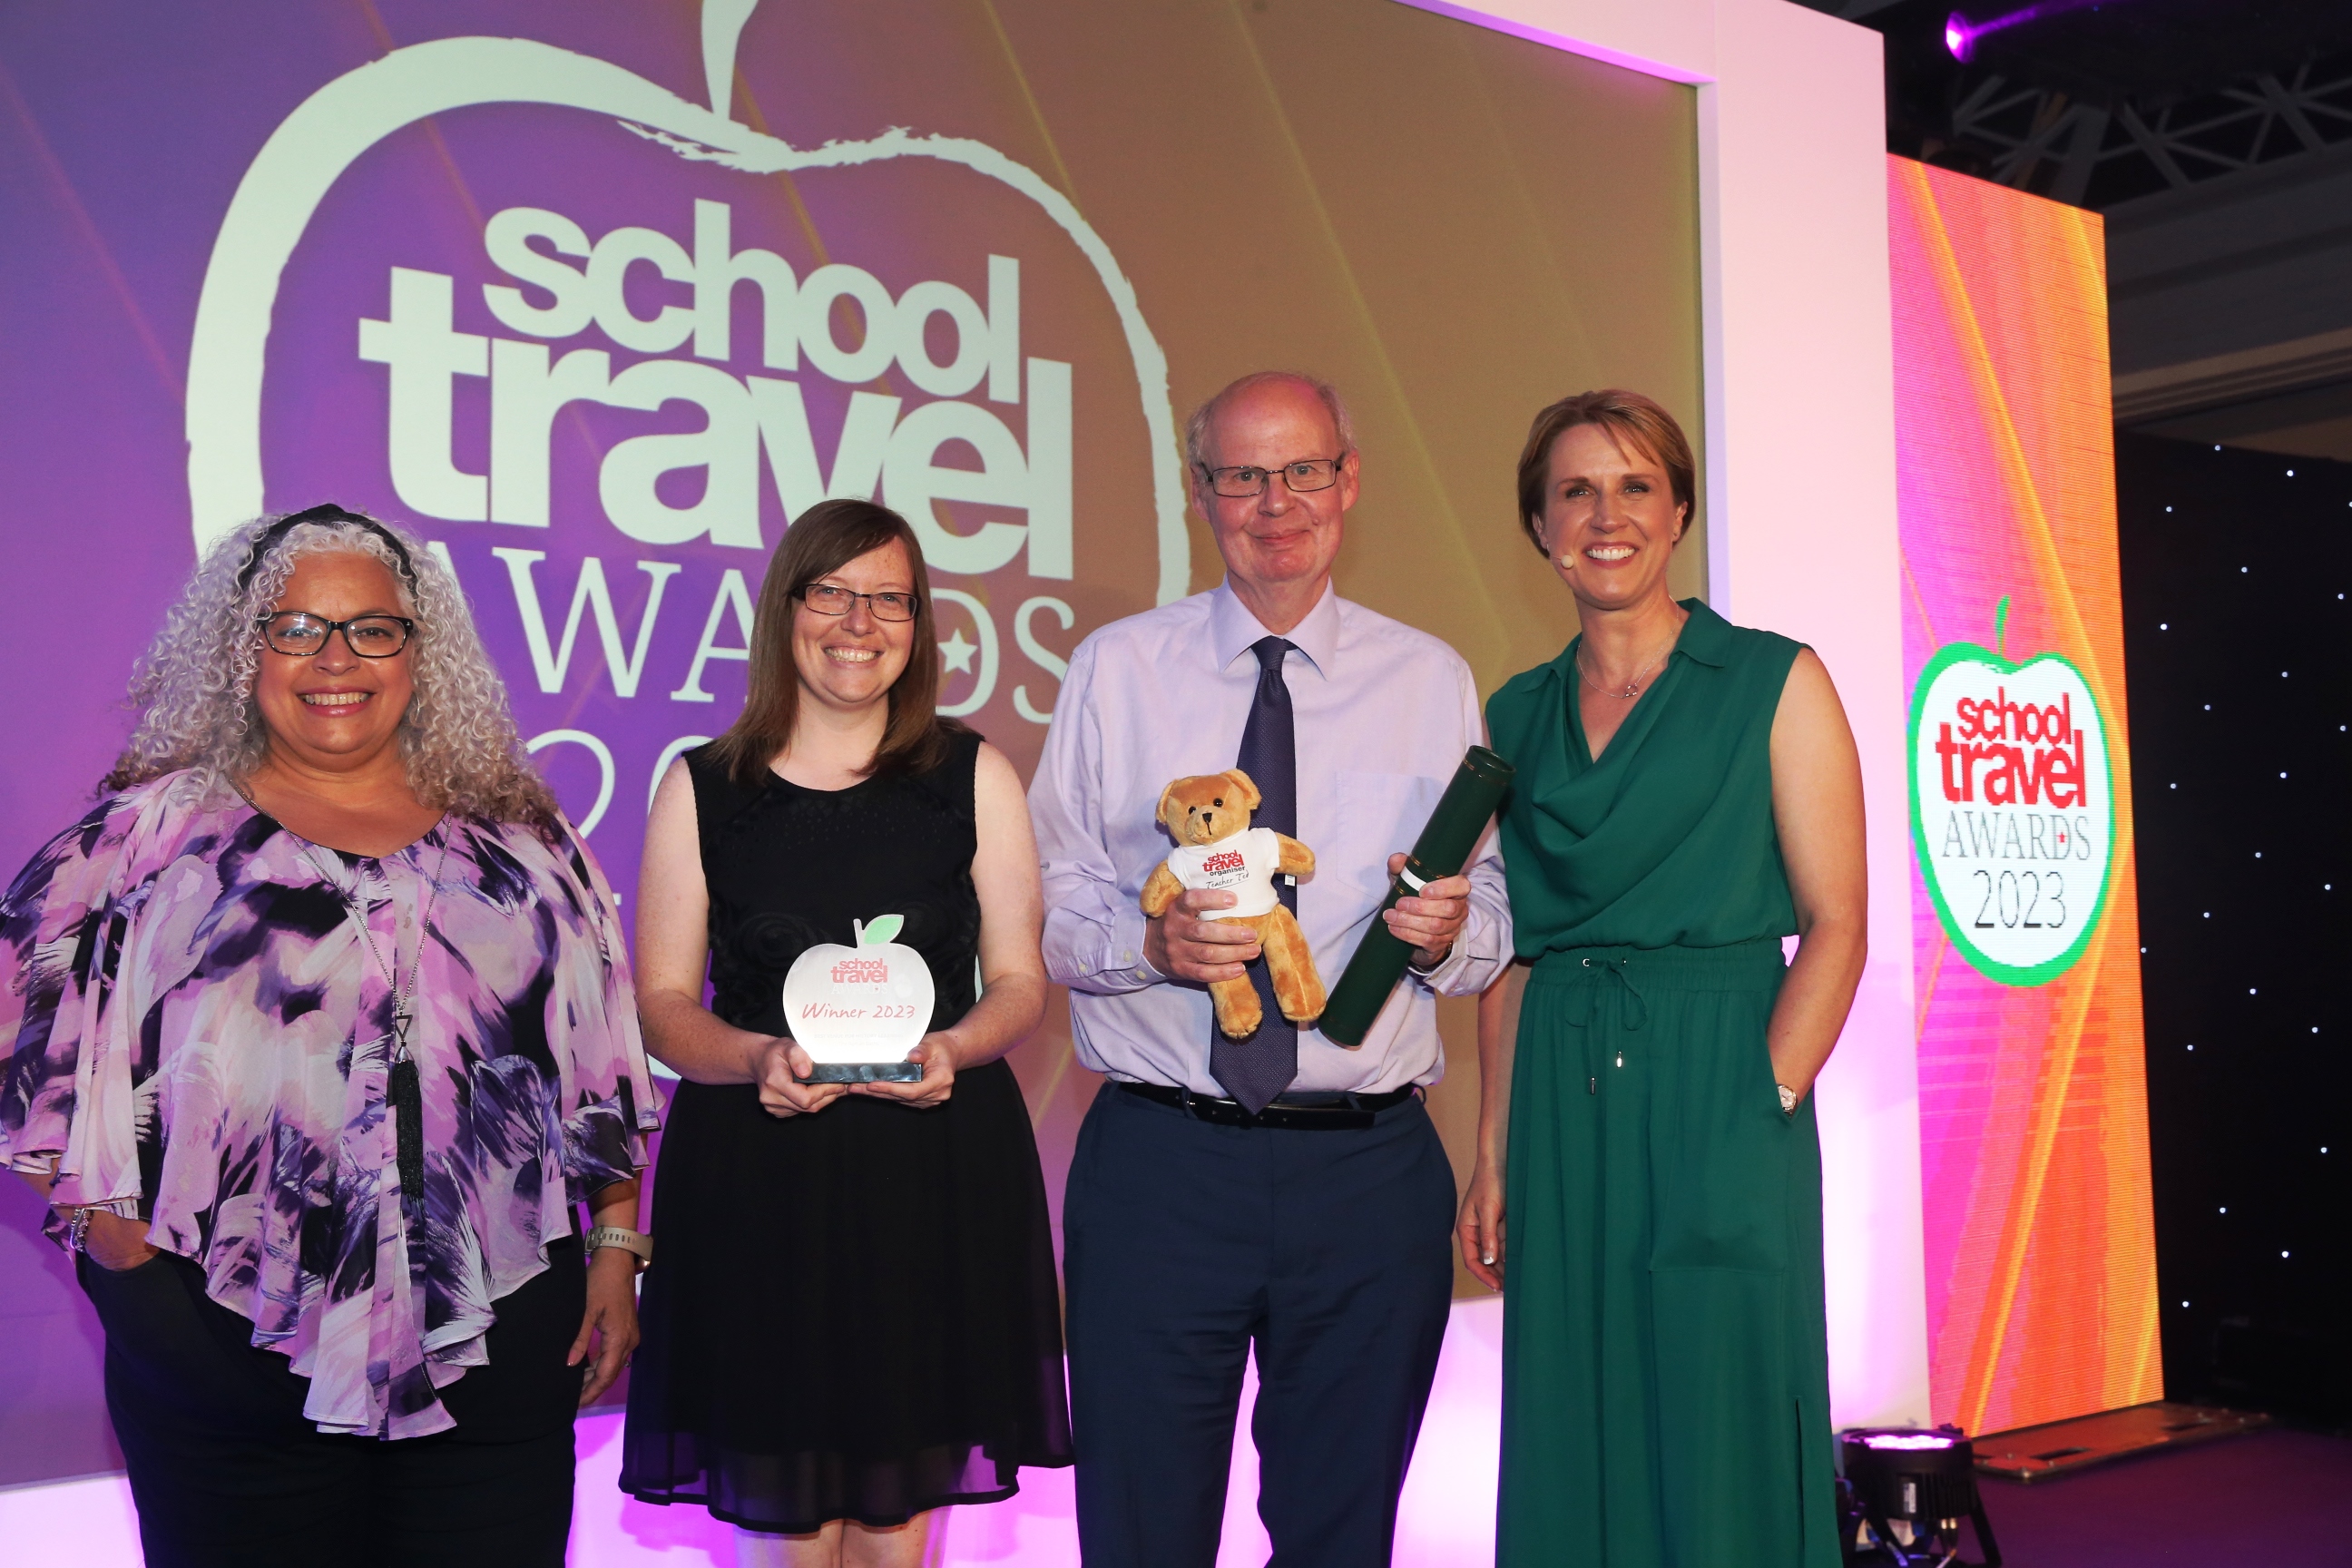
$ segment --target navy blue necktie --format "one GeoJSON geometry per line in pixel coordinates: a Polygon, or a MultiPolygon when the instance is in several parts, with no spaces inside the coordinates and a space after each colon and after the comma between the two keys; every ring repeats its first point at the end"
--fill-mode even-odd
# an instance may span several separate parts
{"type": "MultiPolygon", "coordinates": [[[[1297,832],[1295,731],[1291,698],[1284,678],[1284,659],[1293,644],[1270,635],[1252,646],[1261,668],[1255,695],[1240,745],[1237,765],[1256,785],[1262,796],[1252,824],[1294,837],[1297,832]]],[[[1231,1041],[1211,1022],[1210,1071],[1216,1081],[1255,1115],[1293,1082],[1297,1068],[1297,1026],[1279,1011],[1264,954],[1248,965],[1250,978],[1260,1000],[1263,1016],[1258,1029],[1247,1041],[1231,1041]]],[[[1281,905],[1296,913],[1297,889],[1289,879],[1276,875],[1276,889],[1281,905]]]]}

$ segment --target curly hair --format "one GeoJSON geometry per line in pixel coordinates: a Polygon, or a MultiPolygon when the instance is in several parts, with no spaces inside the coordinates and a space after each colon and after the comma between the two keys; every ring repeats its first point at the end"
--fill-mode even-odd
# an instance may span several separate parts
{"type": "Polygon", "coordinates": [[[183,770],[199,800],[218,802],[261,764],[268,737],[254,692],[263,644],[257,622],[274,607],[300,557],[336,551],[365,554],[390,569],[415,628],[408,648],[415,692],[400,723],[399,741],[410,784],[421,803],[456,815],[551,828],[558,814],[553,795],[527,758],[509,710],[505,687],[485,651],[457,582],[420,541],[385,524],[341,513],[336,521],[301,521],[283,529],[285,516],[256,519],[223,537],[205,553],[133,676],[127,704],[140,714],[132,733],[100,788],[120,791],[183,770]]]}

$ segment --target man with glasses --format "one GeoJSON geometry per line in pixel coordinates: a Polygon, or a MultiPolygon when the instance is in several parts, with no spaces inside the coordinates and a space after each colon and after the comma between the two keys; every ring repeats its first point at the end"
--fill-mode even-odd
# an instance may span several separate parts
{"type": "Polygon", "coordinates": [[[1441,641],[1338,597],[1330,579],[1361,468],[1343,404],[1330,386],[1304,375],[1265,372],[1236,381],[1195,412],[1185,432],[1192,493],[1226,566],[1223,586],[1102,627],[1075,651],[1029,797],[1045,870],[1048,973],[1067,986],[1079,1058],[1110,1077],[1082,1129],[1066,1196],[1067,1316],[1081,1543],[1089,1568],[1213,1563],[1244,1366],[1254,1347],[1261,1384],[1252,1429],[1261,1460],[1259,1511],[1282,1564],[1387,1563],[1397,1503],[1442,1342],[1450,1295],[1454,1180],[1417,1092],[1443,1071],[1434,996],[1481,992],[1508,962],[1509,923],[1500,863],[1489,840],[1465,875],[1432,882],[1381,918],[1415,948],[1411,973],[1355,1050],[1280,1016],[1252,932],[1216,918],[1231,892],[1190,890],[1160,919],[1146,921],[1137,900],[1168,848],[1154,806],[1171,778],[1242,767],[1264,795],[1255,820],[1307,843],[1318,869],[1277,892],[1295,911],[1327,982],[1336,981],[1464,750],[1483,739],[1476,691],[1467,665],[1441,641]],[[1247,973],[1267,1003],[1256,1035],[1236,1043],[1216,1032],[1205,984],[1247,973]]]}

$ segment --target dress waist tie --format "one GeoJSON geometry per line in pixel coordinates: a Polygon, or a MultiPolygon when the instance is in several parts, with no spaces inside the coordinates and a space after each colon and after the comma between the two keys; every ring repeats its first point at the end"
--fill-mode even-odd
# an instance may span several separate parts
{"type": "Polygon", "coordinates": [[[1531,984],[1571,987],[1581,993],[1580,1004],[1570,1005],[1569,1022],[1583,1032],[1589,1094],[1597,1094],[1600,1070],[1596,1025],[1603,1022],[1604,995],[1613,994],[1620,1033],[1613,1053],[1613,1067],[1624,1067],[1626,1035],[1643,1030],[1650,1021],[1650,1008],[1642,984],[1664,984],[1670,991],[1696,981],[1700,988],[1776,984],[1784,963],[1780,939],[1769,938],[1719,948],[1698,949],[1676,947],[1651,950],[1624,947],[1559,950],[1545,954],[1534,966],[1531,984]]]}

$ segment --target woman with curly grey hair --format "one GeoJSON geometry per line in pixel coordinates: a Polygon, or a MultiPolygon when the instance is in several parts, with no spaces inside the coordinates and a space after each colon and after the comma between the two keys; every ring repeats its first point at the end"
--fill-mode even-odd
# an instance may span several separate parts
{"type": "Polygon", "coordinates": [[[611,1384],[636,1341],[637,1174],[656,1112],[615,907],[599,869],[530,767],[455,581],[415,540],[377,521],[327,505],[237,529],[203,560],[131,687],[139,721],[92,809],[36,856],[0,899],[0,1156],[43,1194],[107,1334],[106,1390],[151,1564],[561,1564],[571,1516],[573,1411],[611,1384]]]}

